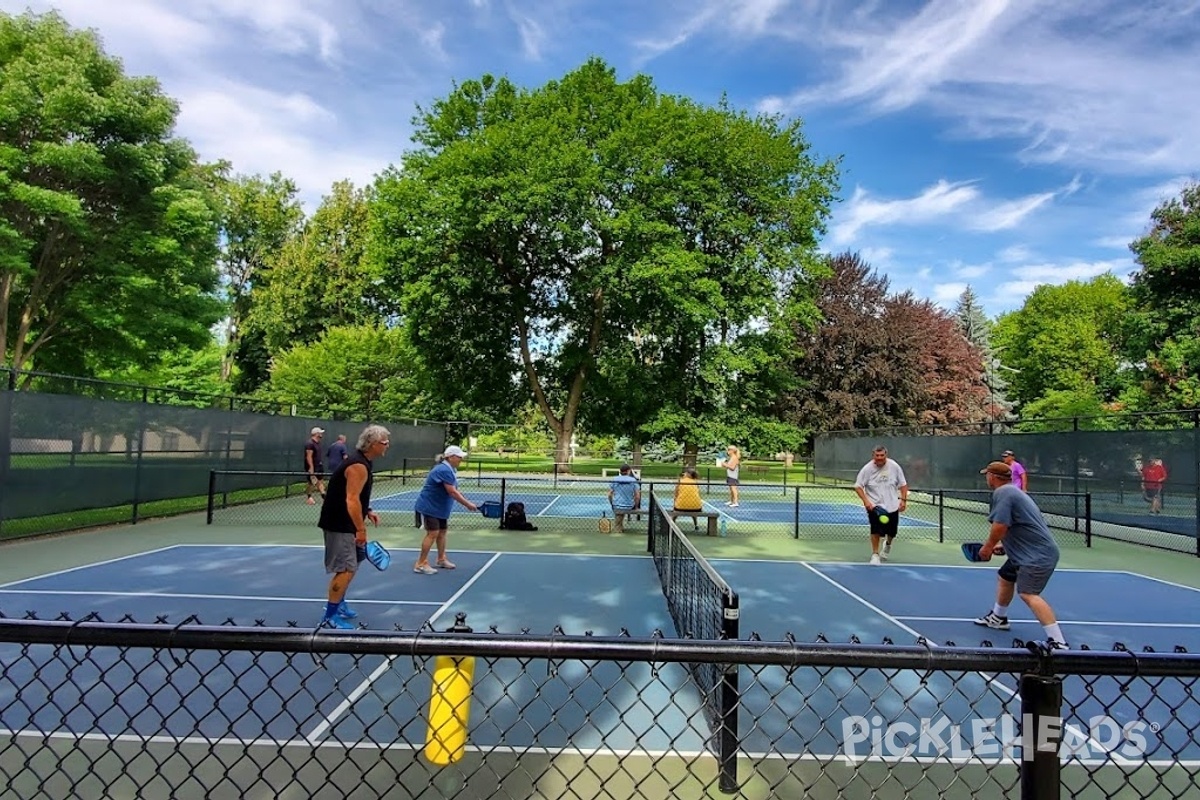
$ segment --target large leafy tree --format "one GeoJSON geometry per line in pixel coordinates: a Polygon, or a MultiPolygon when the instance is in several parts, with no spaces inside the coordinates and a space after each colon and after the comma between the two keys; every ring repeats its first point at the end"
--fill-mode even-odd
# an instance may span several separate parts
{"type": "MultiPolygon", "coordinates": [[[[779,349],[752,343],[776,315],[777,287],[804,271],[832,197],[836,167],[812,162],[798,127],[772,118],[752,119],[723,107],[711,109],[658,93],[644,75],[621,84],[606,64],[594,59],[562,79],[528,92],[489,77],[465,83],[416,119],[418,148],[379,181],[374,245],[393,286],[401,290],[407,329],[443,392],[461,394],[477,407],[515,406],[531,395],[557,439],[558,459],[565,461],[588,385],[604,357],[636,358],[638,369],[611,385],[687,409],[683,384],[703,375],[704,413],[733,414],[741,378],[762,372],[779,349]]],[[[637,405],[637,416],[654,414],[654,405],[637,405]]],[[[588,402],[607,403],[612,396],[596,394],[588,402]]]]}
{"type": "Polygon", "coordinates": [[[385,323],[393,314],[391,302],[384,292],[377,269],[365,259],[368,234],[369,191],[357,189],[347,180],[337,183],[300,230],[289,237],[275,257],[268,259],[253,290],[248,320],[251,328],[262,332],[268,352],[274,355],[295,345],[314,342],[327,329],[339,326],[385,323]]]}
{"type": "MultiPolygon", "coordinates": [[[[828,273],[816,282],[816,304],[820,314],[820,323],[814,327],[793,325],[797,348],[787,367],[798,383],[798,388],[785,395],[779,406],[785,418],[798,426],[822,431],[885,426],[896,422],[892,406],[893,365],[889,363],[887,330],[882,323],[888,300],[888,281],[873,270],[857,253],[843,253],[826,258],[828,273]]],[[[804,291],[807,287],[797,286],[793,291],[804,291]]]]}
{"type": "Polygon", "coordinates": [[[886,361],[892,367],[891,388],[892,416],[897,420],[920,425],[948,425],[981,421],[986,417],[990,392],[980,368],[982,361],[981,350],[966,338],[955,315],[937,307],[931,302],[907,292],[889,300],[881,322],[886,332],[889,353],[886,361]]]}
{"type": "Polygon", "coordinates": [[[306,408],[341,411],[367,419],[395,419],[410,417],[445,419],[454,417],[455,407],[429,395],[418,356],[408,344],[403,329],[363,325],[329,328],[314,342],[298,345],[282,352],[273,359],[270,384],[261,392],[280,402],[295,403],[306,408]]]}
{"type": "Polygon", "coordinates": [[[298,234],[304,220],[303,210],[297,198],[298,190],[294,182],[277,172],[267,177],[238,175],[223,181],[220,186],[222,247],[219,262],[228,308],[225,330],[226,355],[222,367],[222,378],[241,392],[251,392],[268,379],[269,359],[265,331],[250,320],[253,291],[267,292],[270,267],[289,240],[298,234]],[[235,381],[234,365],[239,368],[235,381]]]}
{"type": "Polygon", "coordinates": [[[181,347],[202,347],[221,312],[215,295],[217,228],[211,190],[216,171],[202,166],[187,143],[171,136],[178,108],[153,79],[126,77],[119,61],[106,55],[94,33],[72,30],[57,14],[12,16],[0,13],[0,357],[12,366],[89,374],[119,365],[151,364],[159,354],[181,347]]]}
{"type": "MultiPolygon", "coordinates": [[[[1041,285],[1028,296],[1020,309],[1001,316],[995,326],[993,340],[1003,353],[1005,362],[1014,370],[1011,378],[1012,398],[1021,405],[1033,403],[1057,391],[1055,407],[1068,408],[1092,407],[1116,399],[1127,377],[1122,374],[1126,317],[1129,305],[1128,289],[1120,280],[1109,273],[1084,282],[1074,280],[1059,286],[1041,285]]],[[[1030,416],[1023,408],[1021,416],[1030,416]]]]}
{"type": "Polygon", "coordinates": [[[1200,406],[1200,183],[1191,183],[1182,190],[1180,196],[1164,202],[1153,211],[1149,231],[1130,245],[1140,268],[1133,276],[1131,294],[1134,310],[1128,325],[1130,360],[1142,368],[1142,381],[1128,396],[1137,410],[1156,410],[1200,406]]]}

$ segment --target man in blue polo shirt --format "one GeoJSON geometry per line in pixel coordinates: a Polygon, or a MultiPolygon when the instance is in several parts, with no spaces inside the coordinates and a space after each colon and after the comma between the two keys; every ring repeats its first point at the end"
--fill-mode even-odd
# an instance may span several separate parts
{"type": "Polygon", "coordinates": [[[990,559],[997,546],[1002,543],[1008,558],[999,570],[995,605],[991,611],[974,622],[979,625],[998,630],[1009,630],[1008,608],[1015,594],[1019,595],[1043,627],[1047,637],[1047,645],[1053,649],[1066,649],[1067,645],[1053,609],[1041,596],[1059,561],[1059,550],[1034,500],[1012,483],[1012,470],[1008,464],[997,460],[982,470],[993,493],[989,521],[991,525],[990,534],[979,553],[981,559],[990,559]]]}
{"type": "Polygon", "coordinates": [[[623,532],[624,521],[625,517],[640,508],[640,483],[637,477],[632,474],[632,467],[628,464],[623,464],[620,468],[619,474],[612,481],[608,495],[609,500],[614,512],[615,522],[615,528],[618,533],[623,532]]]}

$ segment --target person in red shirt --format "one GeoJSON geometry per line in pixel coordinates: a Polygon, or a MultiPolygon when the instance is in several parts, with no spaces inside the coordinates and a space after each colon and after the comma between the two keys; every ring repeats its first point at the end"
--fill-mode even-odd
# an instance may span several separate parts
{"type": "Polygon", "coordinates": [[[1149,462],[1142,469],[1142,487],[1145,500],[1150,504],[1151,513],[1161,513],[1162,505],[1162,491],[1168,475],[1161,458],[1150,458],[1149,462]]]}

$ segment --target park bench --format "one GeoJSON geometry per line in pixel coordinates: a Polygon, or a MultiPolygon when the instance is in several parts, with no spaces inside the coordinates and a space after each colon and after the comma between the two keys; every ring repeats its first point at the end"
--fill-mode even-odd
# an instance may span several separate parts
{"type": "Polygon", "coordinates": [[[718,534],[718,523],[721,513],[717,511],[701,511],[673,510],[668,513],[672,520],[678,521],[678,518],[682,517],[707,518],[707,535],[713,536],[718,534]]]}

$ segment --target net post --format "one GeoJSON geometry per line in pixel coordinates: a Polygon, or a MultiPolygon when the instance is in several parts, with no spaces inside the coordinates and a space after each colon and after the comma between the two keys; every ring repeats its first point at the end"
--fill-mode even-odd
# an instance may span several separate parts
{"type": "Polygon", "coordinates": [[[944,543],[945,539],[944,494],[944,489],[938,489],[938,519],[939,543],[944,543]]]}
{"type": "MultiPolygon", "coordinates": [[[[737,664],[723,664],[722,669],[722,679],[720,685],[718,731],[719,788],[722,793],[733,794],[738,791],[737,760],[739,742],[738,735],[739,677],[737,664]]],[[[740,604],[738,596],[734,591],[723,595],[723,638],[728,641],[738,641],[740,637],[740,604]]]]}
{"type": "Polygon", "coordinates": [[[505,512],[507,505],[506,501],[507,479],[506,477],[500,477],[500,496],[501,526],[504,524],[505,512]]]}
{"type": "Polygon", "coordinates": [[[1062,680],[1054,675],[1025,674],[1021,677],[1020,690],[1022,721],[1022,758],[1020,766],[1020,800],[1061,800],[1061,787],[1059,751],[1063,723],[1061,714],[1063,698],[1062,680]]]}
{"type": "Polygon", "coordinates": [[[800,535],[800,491],[799,486],[793,487],[794,495],[794,523],[793,538],[799,541],[800,535]]]}
{"type": "Polygon", "coordinates": [[[407,482],[408,464],[408,460],[407,456],[402,458],[401,475],[401,485],[405,486],[407,482]]]}
{"type": "Polygon", "coordinates": [[[213,525],[216,487],[216,470],[209,470],[208,490],[206,514],[206,525],[213,525]]]}
{"type": "Polygon", "coordinates": [[[1092,547],[1092,495],[1089,491],[1085,496],[1084,500],[1085,506],[1085,541],[1087,549],[1092,547]]]}

